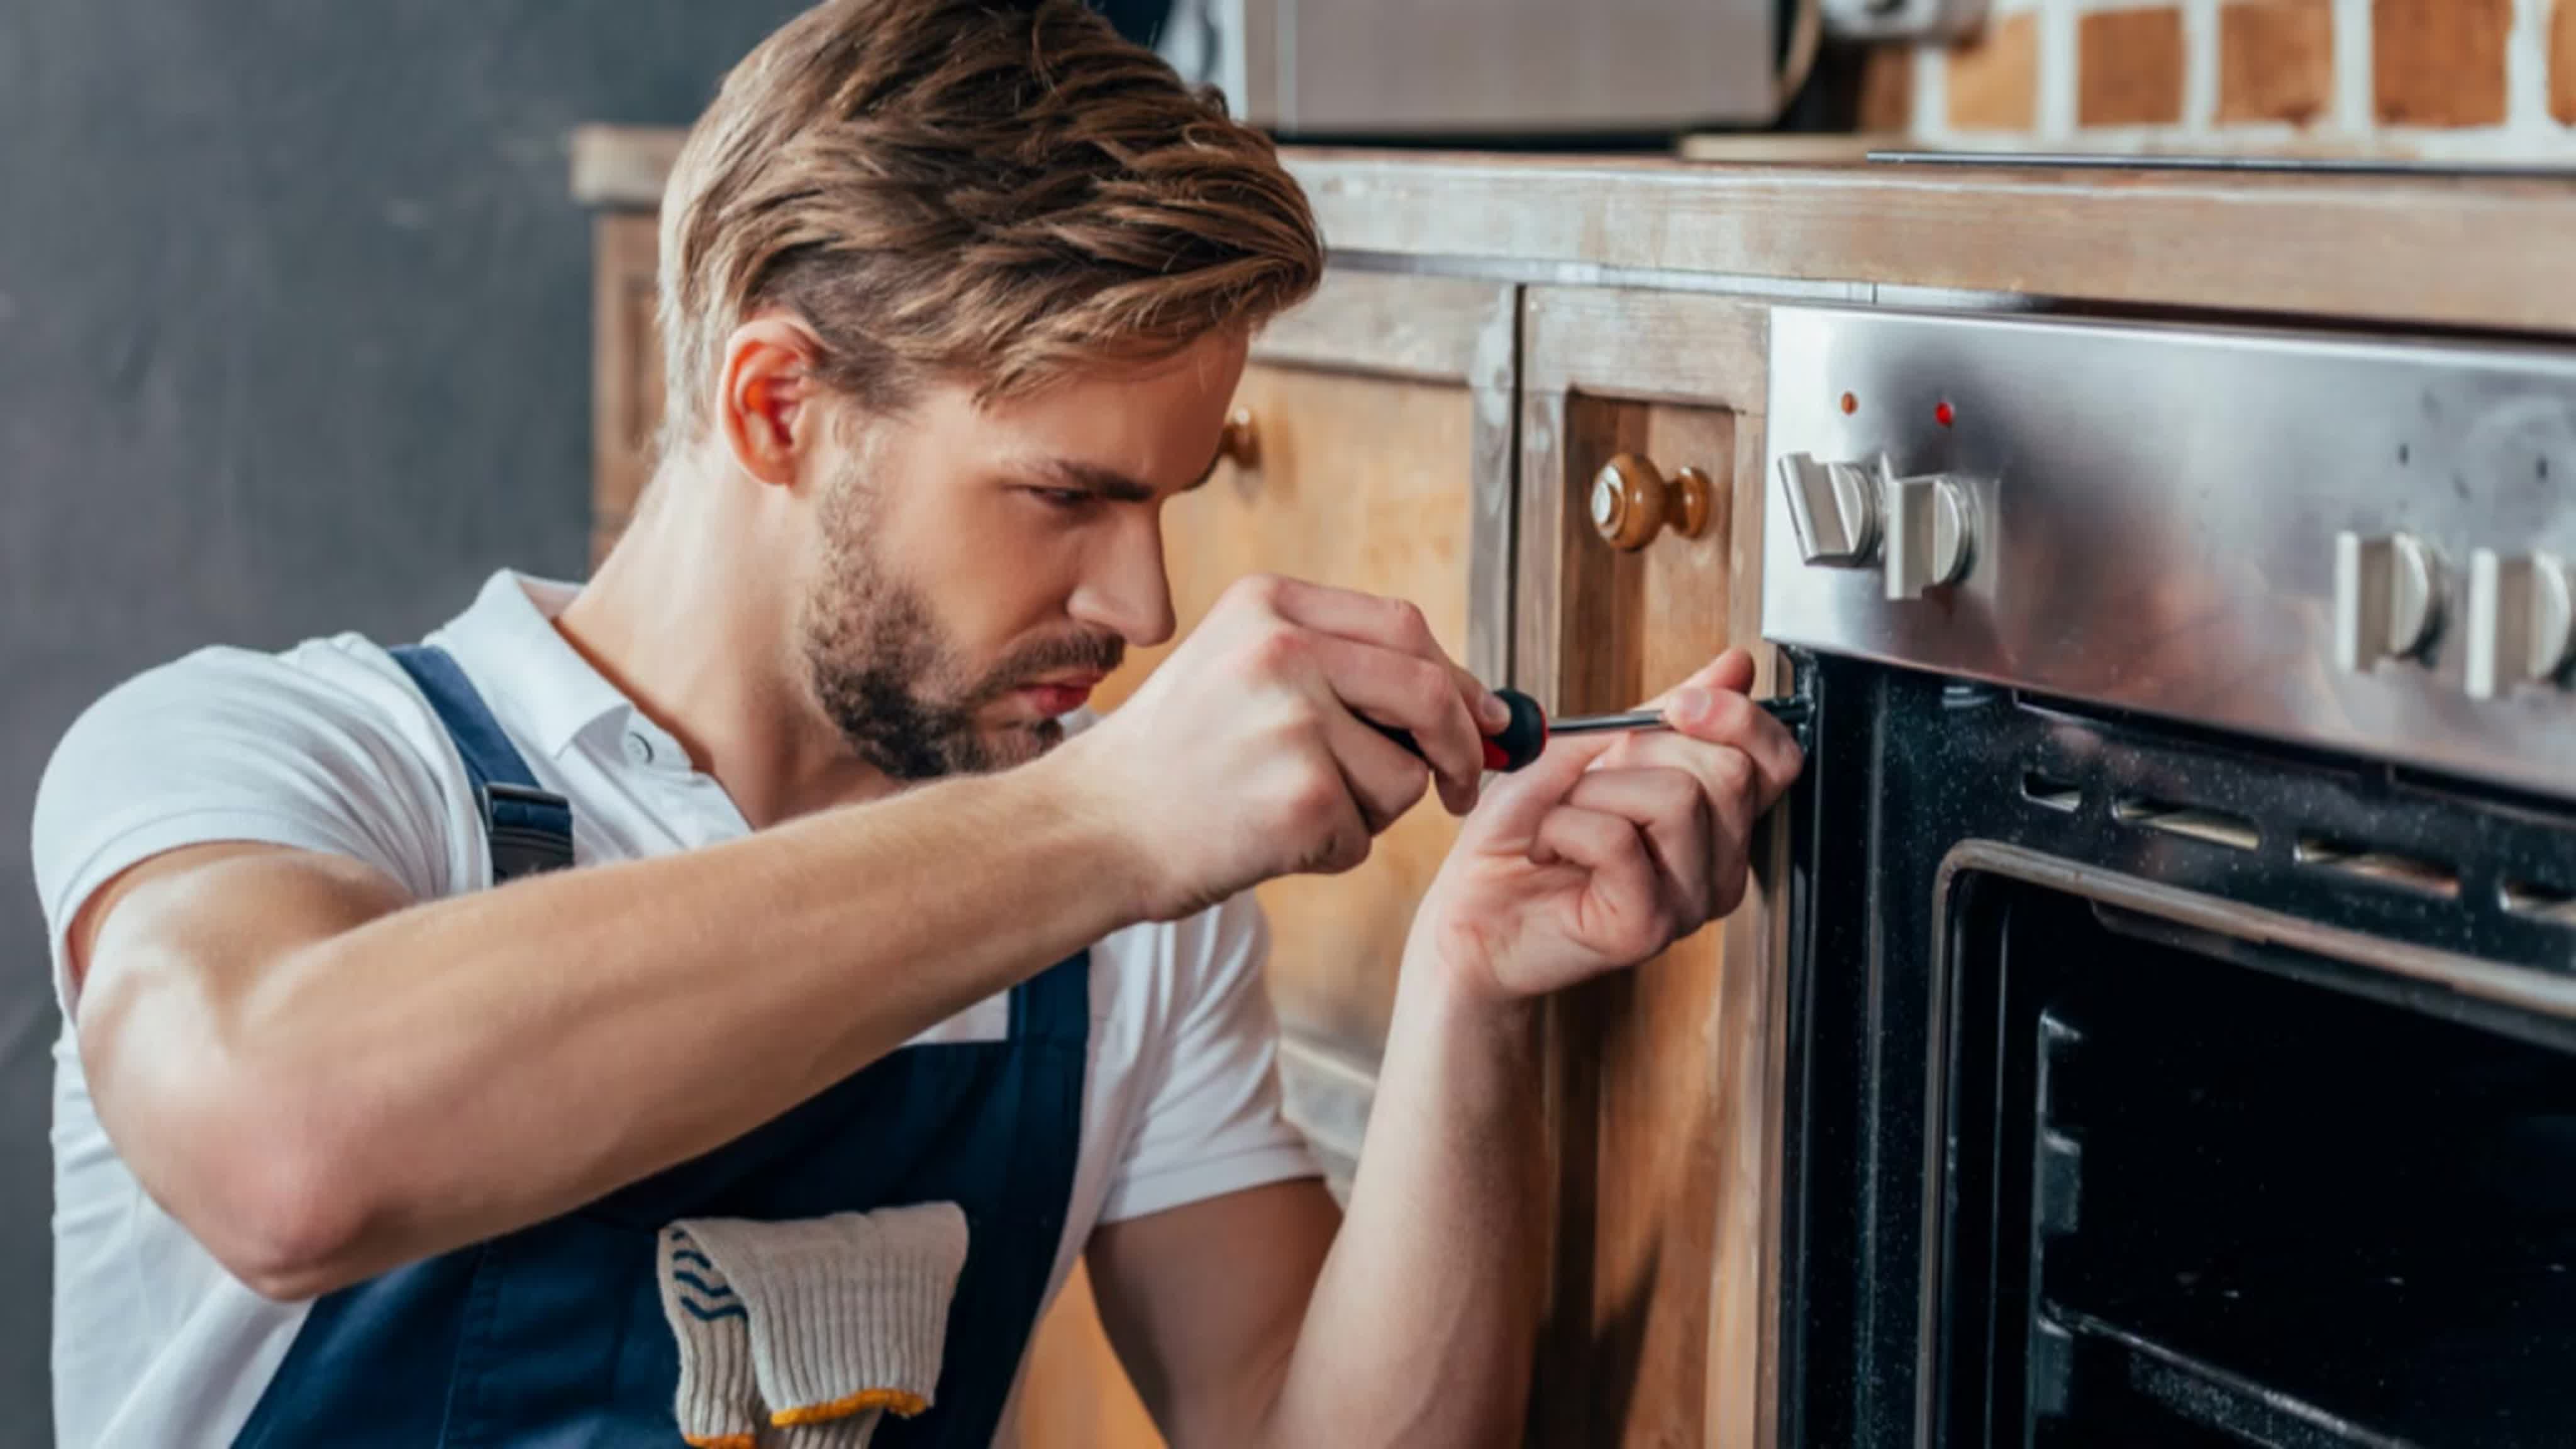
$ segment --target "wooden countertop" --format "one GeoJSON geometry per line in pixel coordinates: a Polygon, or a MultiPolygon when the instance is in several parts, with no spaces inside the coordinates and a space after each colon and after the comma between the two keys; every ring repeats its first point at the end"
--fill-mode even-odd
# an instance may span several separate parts
{"type": "MultiPolygon", "coordinates": [[[[1611,159],[1291,148],[1286,153],[1335,252],[1432,259],[1438,266],[1507,278],[1721,286],[1859,301],[1886,287],[2004,293],[2089,304],[2543,333],[2576,333],[2576,181],[2479,177],[2375,177],[2137,171],[1738,165],[1646,158],[1611,159]]],[[[573,195],[583,203],[613,210],[655,207],[680,138],[677,131],[586,126],[573,141],[573,195]]]]}

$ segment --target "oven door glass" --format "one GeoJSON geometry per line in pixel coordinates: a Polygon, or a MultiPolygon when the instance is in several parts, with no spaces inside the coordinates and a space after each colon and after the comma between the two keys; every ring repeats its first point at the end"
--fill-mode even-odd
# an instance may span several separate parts
{"type": "Polygon", "coordinates": [[[2080,885],[1967,871],[1949,892],[1943,1161],[1936,1421],[1954,1445],[2576,1445],[2576,1056],[2564,1030],[2524,1013],[2491,1011],[2445,987],[2087,897],[2080,885]]]}

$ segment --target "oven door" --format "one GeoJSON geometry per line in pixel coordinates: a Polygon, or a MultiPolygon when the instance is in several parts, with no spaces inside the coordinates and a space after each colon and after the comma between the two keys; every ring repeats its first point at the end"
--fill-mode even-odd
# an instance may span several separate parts
{"type": "Polygon", "coordinates": [[[2568,807],[2325,754],[2272,747],[1903,669],[1823,655],[1798,661],[1817,706],[1809,773],[1793,797],[1792,961],[1781,1322],[1783,1443],[1795,1445],[2576,1445],[2576,1439],[2576,1059],[2576,816],[2568,807]]]}

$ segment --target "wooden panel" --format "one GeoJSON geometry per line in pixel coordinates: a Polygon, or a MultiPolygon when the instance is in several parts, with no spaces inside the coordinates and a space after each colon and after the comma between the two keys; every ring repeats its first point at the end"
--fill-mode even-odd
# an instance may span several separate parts
{"type": "Polygon", "coordinates": [[[1789,280],[1894,284],[2162,306],[2525,329],[2576,330],[2576,289],[2564,286],[2565,237],[2576,234],[2576,190],[2542,181],[2112,173],[2013,168],[1726,168],[1674,160],[1400,154],[1296,148],[1286,154],[1336,252],[1510,259],[1526,277],[1557,267],[1637,268],[1789,280]]]}
{"type": "MultiPolygon", "coordinates": [[[[2576,233],[2576,190],[2542,180],[2076,172],[2017,168],[1719,167],[1692,161],[1418,153],[1295,147],[1283,152],[1336,255],[1471,258],[1511,277],[1554,278],[1579,268],[1643,269],[1804,282],[1842,282],[2016,293],[2114,303],[2480,327],[2576,332],[2576,289],[2564,286],[2565,238],[2576,233]]],[[[678,132],[584,126],[573,139],[574,194],[596,207],[656,208],[678,132]]]]}
{"type": "MultiPolygon", "coordinates": [[[[1593,1326],[1605,1352],[1593,1385],[1593,1421],[1605,1444],[1703,1443],[1703,1414],[1722,1144],[1715,1119],[1716,1009],[1721,977],[1721,932],[1707,928],[1647,967],[1606,978],[1597,985],[1599,1100],[1593,1326]]],[[[1568,702],[1583,710],[1624,708],[1687,676],[1724,647],[1728,614],[1727,538],[1722,517],[1697,541],[1664,535],[1638,554],[1632,592],[1617,601],[1616,627],[1632,671],[1603,695],[1568,702]]],[[[1732,485],[1735,418],[1727,412],[1655,406],[1642,418],[1644,452],[1666,470],[1694,464],[1732,485]]],[[[1588,474],[1589,458],[1578,461],[1577,484],[1588,474]]]]}
{"type": "Polygon", "coordinates": [[[1311,299],[1268,323],[1252,341],[1251,357],[1258,362],[1479,386],[1508,385],[1509,352],[1496,353],[1491,329],[1510,326],[1508,290],[1488,281],[1400,273],[1331,269],[1311,299]]]}
{"type": "Polygon", "coordinates": [[[663,419],[663,370],[655,318],[657,237],[651,217],[605,213],[594,223],[594,372],[592,560],[594,567],[623,528],[651,475],[655,457],[654,436],[663,419]]]}
{"type": "Polygon", "coordinates": [[[1328,271],[1314,298],[1266,326],[1252,344],[1254,362],[1463,385],[1469,392],[1473,413],[1466,653],[1461,661],[1489,682],[1508,678],[1511,635],[1512,539],[1516,462],[1512,445],[1516,381],[1518,288],[1472,279],[1336,268],[1328,271]]]}
{"type": "MultiPolygon", "coordinates": [[[[1253,410],[1260,436],[1259,466],[1247,470],[1224,464],[1207,486],[1168,505],[1164,525],[1167,566],[1184,631],[1235,579],[1265,570],[1410,599],[1420,605],[1442,647],[1463,658],[1467,642],[1473,399],[1459,387],[1256,364],[1248,369],[1237,401],[1253,410]]],[[[1292,1034],[1369,1065],[1381,1050],[1393,996],[1395,963],[1416,902],[1455,836],[1454,822],[1428,798],[1381,837],[1366,865],[1344,876],[1295,878],[1268,883],[1259,892],[1274,928],[1270,980],[1284,1025],[1292,1034]]],[[[1115,706],[1169,650],[1140,650],[1098,693],[1103,706],[1115,706]]]]}
{"type": "MultiPolygon", "coordinates": [[[[1634,972],[1607,979],[1554,1005],[1549,1029],[1552,1156],[1559,1162],[1551,1296],[1534,1401],[1533,1438],[1545,1444],[1762,1445],[1767,1437],[1768,1305],[1776,1108],[1771,917],[1759,888],[1743,910],[1634,972]]],[[[1759,308],[1720,296],[1536,288],[1524,294],[1519,681],[1567,710],[1617,709],[1667,687],[1728,645],[1757,641],[1763,327],[1759,308]],[[1594,470],[1618,451],[1640,451],[1665,471],[1696,465],[1720,485],[1720,503],[1699,540],[1663,534],[1635,554],[1619,554],[1594,534],[1582,505],[1594,470]]]]}

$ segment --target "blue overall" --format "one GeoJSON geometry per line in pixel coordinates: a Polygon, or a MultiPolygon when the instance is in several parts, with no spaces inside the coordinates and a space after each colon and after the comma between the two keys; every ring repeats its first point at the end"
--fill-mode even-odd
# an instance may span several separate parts
{"type": "MultiPolygon", "coordinates": [[[[1012,990],[1007,1041],[907,1046],[736,1140],[552,1220],[390,1272],[317,1300],[236,1443],[245,1446],[618,1446],[676,1447],[677,1350],[656,1283],[655,1234],[675,1218],[720,1217],[784,1220],[923,1202],[956,1202],[969,1220],[969,1250],[950,1309],[941,1375],[928,1412],[879,1424],[873,1445],[981,1447],[990,1441],[1040,1307],[1064,1227],[1080,1129],[1089,1018],[1086,956],[1077,954],[1012,990]]],[[[434,647],[395,651],[457,742],[493,827],[496,879],[570,861],[570,814],[561,798],[543,793],[459,668],[434,647]]]]}

